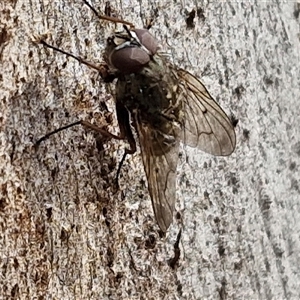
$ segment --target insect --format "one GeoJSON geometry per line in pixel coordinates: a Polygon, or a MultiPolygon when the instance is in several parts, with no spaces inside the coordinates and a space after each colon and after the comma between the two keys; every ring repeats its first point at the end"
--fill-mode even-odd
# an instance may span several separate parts
{"type": "Polygon", "coordinates": [[[140,146],[143,163],[148,183],[148,187],[157,223],[162,231],[166,232],[172,221],[176,196],[176,169],[178,161],[180,140],[191,147],[195,147],[213,155],[226,156],[231,154],[235,148],[236,140],[234,128],[229,118],[221,108],[213,99],[203,84],[190,73],[171,64],[165,55],[158,52],[158,42],[150,33],[148,29],[136,29],[131,23],[111,17],[98,15],[88,2],[84,1],[94,12],[101,19],[123,24],[124,30],[108,38],[104,56],[105,63],[99,67],[79,57],[47,44],[43,39],[39,41],[44,45],[69,56],[99,71],[105,82],[111,82],[116,78],[115,94],[116,110],[118,123],[120,128],[120,135],[118,136],[105,132],[98,127],[85,121],[79,121],[50,133],[38,141],[38,143],[52,134],[77,124],[81,124],[117,139],[126,139],[129,145],[120,164],[117,175],[127,154],[133,154],[137,149],[132,127],[136,130],[140,146]]]}

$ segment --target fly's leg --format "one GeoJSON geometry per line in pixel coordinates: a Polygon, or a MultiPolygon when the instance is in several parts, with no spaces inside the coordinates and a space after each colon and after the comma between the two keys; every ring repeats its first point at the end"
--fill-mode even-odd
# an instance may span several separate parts
{"type": "MultiPolygon", "coordinates": [[[[89,122],[82,120],[78,121],[70,124],[63,127],[57,129],[47,134],[36,141],[35,146],[37,148],[41,142],[42,142],[47,139],[51,136],[66,129],[70,128],[77,125],[81,125],[86,128],[98,132],[102,135],[109,138],[119,140],[124,140],[127,136],[130,147],[130,149],[125,149],[124,155],[123,156],[119,164],[116,176],[115,182],[117,189],[118,187],[118,178],[124,161],[127,154],[133,154],[136,150],[136,146],[135,141],[130,128],[130,124],[128,123],[129,126],[126,125],[125,129],[121,126],[125,123],[121,123],[120,130],[121,131],[120,135],[115,135],[109,132],[104,130],[97,126],[89,122]]],[[[129,115],[127,111],[126,110],[127,115],[127,119],[129,123],[129,115]]],[[[126,120],[126,115],[125,113],[125,119],[123,120],[126,120]]]]}
{"type": "Polygon", "coordinates": [[[118,140],[122,140],[126,139],[129,144],[129,148],[126,148],[117,170],[115,182],[117,188],[119,186],[118,181],[122,166],[124,162],[127,155],[129,154],[133,155],[136,151],[136,144],[131,128],[129,118],[129,114],[127,110],[124,106],[117,103],[116,106],[117,115],[120,131],[120,135],[115,135],[89,122],[82,120],[72,123],[57,129],[45,135],[36,141],[35,146],[38,147],[40,143],[47,139],[51,136],[66,129],[70,128],[77,125],[81,125],[86,128],[98,132],[102,135],[109,138],[118,140]]]}
{"type": "Polygon", "coordinates": [[[118,180],[122,166],[124,162],[126,157],[128,154],[133,155],[136,151],[136,143],[131,129],[129,113],[125,106],[122,105],[118,100],[117,98],[116,105],[116,110],[118,122],[120,130],[120,135],[125,137],[129,144],[129,148],[126,148],[122,158],[119,164],[116,176],[116,181],[115,181],[117,188],[118,186],[118,180]]]}
{"type": "Polygon", "coordinates": [[[111,82],[116,78],[116,74],[110,71],[109,68],[106,63],[103,63],[99,65],[97,65],[84,59],[80,57],[56,47],[49,44],[42,39],[40,39],[36,42],[43,45],[48,48],[61,53],[65,55],[73,58],[79,62],[86,65],[91,68],[97,70],[102,78],[106,83],[111,82]]]}
{"type": "Polygon", "coordinates": [[[109,15],[110,13],[111,8],[107,9],[107,5],[106,4],[105,13],[107,13],[107,15],[102,15],[98,14],[98,13],[94,7],[90,4],[89,3],[88,1],[84,0],[83,1],[94,13],[98,18],[104,20],[109,21],[115,23],[119,23],[130,26],[132,28],[134,28],[134,25],[131,23],[109,15]]]}
{"type": "Polygon", "coordinates": [[[100,133],[100,134],[104,136],[112,139],[123,140],[124,138],[124,136],[120,135],[120,136],[112,134],[89,122],[83,120],[79,120],[79,121],[72,123],[57,129],[45,135],[36,141],[35,145],[37,146],[43,141],[47,139],[51,136],[66,129],[70,128],[77,125],[81,125],[86,128],[89,129],[93,130],[100,133]]]}
{"type": "Polygon", "coordinates": [[[95,125],[89,122],[82,120],[69,124],[63,127],[57,129],[47,134],[36,141],[35,146],[38,147],[40,143],[47,139],[51,136],[66,129],[70,128],[77,125],[81,125],[86,128],[98,132],[102,135],[109,138],[118,140],[122,140],[126,139],[129,144],[129,148],[126,148],[117,170],[115,182],[117,188],[119,186],[118,181],[122,166],[124,162],[126,157],[128,154],[133,155],[136,151],[136,143],[131,129],[130,122],[129,114],[125,106],[124,106],[117,101],[116,106],[117,117],[120,130],[120,135],[115,135],[106,131],[95,125]]]}

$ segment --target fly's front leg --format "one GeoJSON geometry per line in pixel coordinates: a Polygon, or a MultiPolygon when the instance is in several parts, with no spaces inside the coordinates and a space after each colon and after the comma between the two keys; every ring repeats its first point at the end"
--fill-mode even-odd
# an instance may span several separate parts
{"type": "MultiPolygon", "coordinates": [[[[100,75],[104,82],[112,82],[116,78],[117,74],[113,72],[112,73],[106,63],[104,63],[97,65],[86,60],[80,57],[56,47],[49,44],[43,40],[43,37],[34,42],[39,43],[48,48],[61,53],[65,55],[73,58],[79,62],[84,64],[98,71],[100,75]]],[[[81,125],[87,128],[98,132],[104,136],[109,138],[121,140],[124,139],[124,136],[118,136],[110,133],[106,131],[95,125],[83,120],[78,121],[73,123],[57,129],[47,134],[38,140],[35,144],[37,146],[43,141],[47,139],[51,136],[61,131],[76,125],[81,125]]]]}
{"type": "Polygon", "coordinates": [[[42,39],[41,38],[38,42],[46,47],[58,52],[59,52],[65,55],[73,58],[79,62],[86,65],[91,68],[97,70],[100,74],[101,77],[105,83],[109,83],[113,81],[118,76],[118,72],[114,72],[110,70],[107,64],[108,63],[102,63],[98,65],[95,64],[84,59],[80,57],[56,47],[49,44],[42,39]]]}
{"type": "MultiPolygon", "coordinates": [[[[127,154],[131,154],[136,151],[136,147],[135,143],[134,138],[131,131],[129,121],[129,116],[127,111],[125,107],[119,108],[117,104],[118,120],[120,124],[120,135],[114,135],[91,123],[83,120],[81,120],[57,129],[47,134],[39,139],[35,144],[36,147],[43,141],[47,139],[51,136],[59,132],[69,128],[77,125],[81,125],[86,128],[93,130],[108,138],[120,140],[127,138],[130,145],[130,149],[126,149],[123,157],[119,165],[116,178],[116,182],[118,182],[118,177],[123,163],[127,154]]],[[[104,82],[109,83],[118,77],[118,71],[114,72],[110,70],[109,66],[105,63],[97,65],[86,60],[79,56],[73,54],[51,45],[46,42],[41,38],[35,43],[39,43],[48,48],[61,53],[65,55],[73,58],[79,62],[84,64],[98,71],[100,75],[104,82]]]]}

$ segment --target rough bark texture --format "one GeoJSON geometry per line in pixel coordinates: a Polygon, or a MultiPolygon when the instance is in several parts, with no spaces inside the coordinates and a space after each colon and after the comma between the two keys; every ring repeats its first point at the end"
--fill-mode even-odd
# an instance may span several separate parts
{"type": "MultiPolygon", "coordinates": [[[[235,153],[227,158],[216,158],[182,146],[178,174],[178,193],[177,210],[181,212],[182,220],[171,227],[166,238],[160,238],[147,191],[141,159],[138,153],[126,161],[120,177],[121,190],[113,191],[112,184],[124,146],[121,142],[104,140],[80,127],[75,127],[51,137],[35,150],[33,142],[47,132],[81,118],[94,121],[112,132],[118,132],[114,112],[114,103],[108,89],[95,72],[73,60],[33,43],[36,35],[47,34],[47,41],[68,51],[86,56],[90,61],[101,62],[101,52],[114,25],[99,21],[81,1],[37,1],[0,1],[0,26],[0,127],[0,281],[1,299],[300,299],[300,201],[300,151],[299,56],[300,50],[299,19],[300,4],[288,1],[244,1],[206,1],[185,5],[183,1],[110,1],[117,14],[142,27],[142,20],[155,15],[155,23],[152,31],[175,64],[190,71],[201,79],[215,98],[229,114],[233,113],[239,121],[236,130],[238,143],[235,153]],[[180,244],[181,256],[174,270],[168,266],[168,261],[174,254],[173,247],[181,221],[183,228],[180,244]],[[193,7],[199,10],[194,29],[186,29],[185,16],[193,7]]],[[[104,11],[104,0],[93,3],[97,9],[104,11]]]]}

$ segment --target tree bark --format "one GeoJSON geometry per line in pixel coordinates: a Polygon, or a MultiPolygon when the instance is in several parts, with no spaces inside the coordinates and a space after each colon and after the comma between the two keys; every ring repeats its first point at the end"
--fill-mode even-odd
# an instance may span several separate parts
{"type": "MultiPolygon", "coordinates": [[[[126,160],[121,173],[119,190],[113,186],[117,168],[126,143],[106,139],[79,126],[57,133],[35,148],[36,140],[50,131],[80,119],[91,121],[114,134],[118,133],[114,108],[113,85],[108,87],[94,71],[72,59],[34,43],[42,36],[51,44],[100,64],[106,39],[116,29],[114,24],[98,20],[90,9],[80,1],[59,1],[33,0],[29,1],[2,1],[0,25],[0,98],[0,258],[2,299],[279,299],[299,299],[300,266],[299,217],[300,111],[299,96],[300,81],[299,66],[300,41],[299,24],[299,4],[288,2],[209,2],[193,6],[182,1],[110,1],[114,13],[141,28],[147,18],[154,17],[153,33],[174,64],[191,72],[202,81],[219,104],[236,119],[237,149],[230,157],[216,158],[182,145],[179,165],[176,209],[181,215],[170,228],[167,237],[160,237],[152,209],[141,159],[139,152],[126,160]],[[167,262],[174,256],[174,245],[179,228],[182,228],[179,260],[172,269],[167,262]],[[193,28],[186,28],[187,15],[194,7],[197,12],[193,28]]],[[[103,13],[106,1],[93,1],[94,8],[103,13]]]]}

